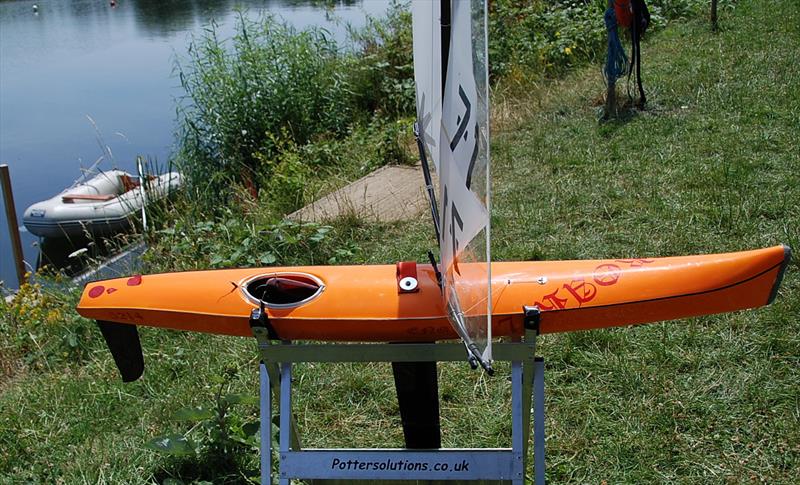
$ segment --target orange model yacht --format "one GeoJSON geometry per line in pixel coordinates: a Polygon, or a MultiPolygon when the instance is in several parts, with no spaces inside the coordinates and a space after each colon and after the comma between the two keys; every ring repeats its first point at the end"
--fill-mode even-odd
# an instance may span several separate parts
{"type": "MultiPolygon", "coordinates": [[[[252,336],[249,324],[252,311],[262,306],[276,339],[336,341],[427,341],[459,338],[449,322],[433,266],[419,265],[411,283],[399,274],[400,265],[351,266],[325,266],[237,269],[144,275],[87,283],[77,309],[82,316],[98,320],[114,353],[111,334],[120,333],[126,340],[136,336],[135,325],[140,325],[241,336],[252,336]]],[[[553,333],[661,321],[759,307],[772,302],[791,254],[788,246],[777,246],[767,249],[712,255],[637,259],[521,262],[492,262],[492,328],[494,336],[520,336],[523,332],[523,306],[536,306],[540,311],[540,333],[553,333]]],[[[127,375],[126,381],[140,376],[127,375]]]]}

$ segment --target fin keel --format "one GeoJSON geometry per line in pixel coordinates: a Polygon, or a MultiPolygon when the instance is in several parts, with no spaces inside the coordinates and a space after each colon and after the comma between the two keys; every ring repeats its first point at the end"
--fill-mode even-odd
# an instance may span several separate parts
{"type": "Polygon", "coordinates": [[[97,323],[111,353],[122,378],[123,382],[133,382],[143,375],[144,368],[144,362],[142,350],[137,327],[134,325],[124,324],[98,320],[97,323]]]}

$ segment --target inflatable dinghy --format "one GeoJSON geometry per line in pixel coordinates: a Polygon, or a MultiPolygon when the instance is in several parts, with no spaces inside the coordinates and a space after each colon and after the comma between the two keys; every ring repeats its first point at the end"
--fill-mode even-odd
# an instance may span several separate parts
{"type": "MultiPolygon", "coordinates": [[[[144,204],[144,200],[138,179],[121,170],[105,171],[88,180],[67,189],[47,200],[36,203],[27,208],[23,217],[23,222],[28,231],[38,236],[53,238],[80,235],[88,232],[93,235],[108,235],[122,231],[130,225],[130,216],[139,212],[144,204]]],[[[175,171],[145,180],[145,190],[148,201],[160,199],[181,185],[181,175],[175,171]]]]}

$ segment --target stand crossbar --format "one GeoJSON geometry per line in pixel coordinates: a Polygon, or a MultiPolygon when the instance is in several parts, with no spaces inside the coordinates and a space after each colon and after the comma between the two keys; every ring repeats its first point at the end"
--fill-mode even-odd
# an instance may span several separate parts
{"type": "Polygon", "coordinates": [[[512,361],[512,448],[468,448],[420,450],[398,449],[301,449],[299,436],[292,412],[292,364],[299,362],[387,362],[464,361],[464,348],[462,344],[315,344],[301,345],[286,341],[276,344],[271,342],[266,328],[254,326],[253,332],[258,341],[260,357],[261,485],[271,485],[273,453],[271,437],[273,392],[279,405],[280,415],[278,462],[279,485],[289,485],[291,479],[324,480],[368,480],[372,482],[387,480],[442,480],[463,482],[480,480],[521,485],[525,483],[525,469],[530,431],[530,414],[533,409],[534,433],[534,484],[544,485],[545,442],[544,435],[544,360],[535,357],[537,333],[532,329],[526,330],[525,341],[494,344],[495,360],[512,361]]]}

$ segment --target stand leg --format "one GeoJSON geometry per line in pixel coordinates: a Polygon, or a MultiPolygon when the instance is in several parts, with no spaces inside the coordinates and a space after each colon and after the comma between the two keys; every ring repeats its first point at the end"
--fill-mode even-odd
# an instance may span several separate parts
{"type": "Polygon", "coordinates": [[[523,416],[531,411],[523,409],[523,372],[522,363],[515,360],[512,364],[512,432],[513,468],[514,472],[512,478],[512,485],[524,485],[524,480],[525,468],[524,464],[525,460],[524,450],[525,446],[524,442],[527,434],[523,426],[524,421],[523,416]]]}
{"type": "Polygon", "coordinates": [[[259,366],[260,384],[260,453],[261,485],[271,485],[271,399],[270,378],[265,364],[262,361],[259,366]]]}
{"type": "MultiPolygon", "coordinates": [[[[531,420],[532,400],[534,376],[534,363],[530,360],[524,360],[522,367],[522,400],[524,440],[523,445],[523,455],[527,460],[529,449],[530,428],[531,420]]],[[[537,333],[533,330],[526,330],[525,338],[525,342],[529,342],[533,344],[533,357],[535,353],[537,338],[537,333]]]]}
{"type": "Polygon", "coordinates": [[[544,359],[540,357],[535,359],[534,366],[534,471],[535,485],[545,485],[545,419],[544,404],[545,406],[544,359]]]}
{"type": "MultiPolygon", "coordinates": [[[[275,393],[275,401],[281,403],[280,394],[280,370],[277,364],[269,361],[268,350],[272,344],[268,337],[268,331],[263,327],[256,326],[252,328],[253,333],[257,340],[259,349],[262,359],[262,365],[265,369],[268,375],[268,381],[272,389],[275,393]]],[[[298,450],[301,448],[300,439],[297,426],[293,416],[292,415],[291,438],[291,443],[292,449],[298,450]]],[[[290,344],[290,341],[285,341],[284,344],[290,344]]]]}
{"type": "Polygon", "coordinates": [[[526,361],[522,366],[522,402],[521,406],[523,423],[523,461],[527,462],[530,447],[529,443],[531,427],[532,402],[533,392],[534,368],[533,364],[526,361]]]}
{"type": "MultiPolygon", "coordinates": [[[[280,419],[280,458],[279,462],[283,460],[284,454],[290,450],[291,437],[293,432],[291,402],[291,363],[281,363],[281,374],[280,419]]],[[[290,479],[285,477],[285,472],[281,469],[280,474],[279,485],[290,485],[290,479]]]]}

